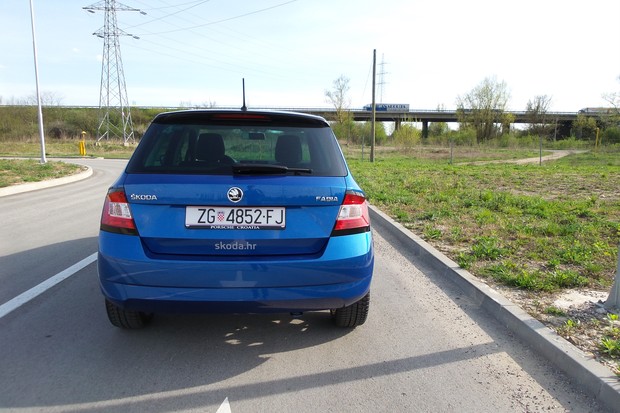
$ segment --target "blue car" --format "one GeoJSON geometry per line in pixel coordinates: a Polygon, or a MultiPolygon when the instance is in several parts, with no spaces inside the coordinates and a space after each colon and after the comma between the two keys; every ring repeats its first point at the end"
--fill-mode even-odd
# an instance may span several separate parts
{"type": "Polygon", "coordinates": [[[330,126],[323,118],[299,113],[238,110],[191,110],[158,114],[151,123],[122,174],[109,190],[104,203],[99,234],[98,272],[109,321],[117,327],[131,329],[144,327],[156,313],[244,313],[283,312],[297,315],[306,311],[329,310],[337,327],[357,327],[367,320],[374,259],[368,207],[365,195],[353,178],[330,126]]]}

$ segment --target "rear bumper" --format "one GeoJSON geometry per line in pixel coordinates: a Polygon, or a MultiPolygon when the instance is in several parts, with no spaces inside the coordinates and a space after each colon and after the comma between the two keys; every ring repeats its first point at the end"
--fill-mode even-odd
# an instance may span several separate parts
{"type": "Polygon", "coordinates": [[[105,282],[101,283],[102,290],[107,299],[124,309],[158,313],[253,313],[276,312],[311,311],[340,308],[359,300],[370,290],[370,278],[353,284],[312,287],[244,289],[197,289],[135,286],[105,282]]]}
{"type": "Polygon", "coordinates": [[[106,298],[122,308],[148,312],[176,313],[233,312],[277,312],[321,310],[338,308],[351,304],[364,296],[370,288],[374,262],[371,232],[332,238],[321,257],[309,259],[286,259],[280,258],[255,260],[247,259],[225,260],[155,260],[145,255],[138,237],[101,232],[98,263],[99,278],[102,291],[106,298]]]}

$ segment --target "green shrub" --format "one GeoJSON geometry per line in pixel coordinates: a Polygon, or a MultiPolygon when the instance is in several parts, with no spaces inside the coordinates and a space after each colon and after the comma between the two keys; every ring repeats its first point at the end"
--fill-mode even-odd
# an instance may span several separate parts
{"type": "Polygon", "coordinates": [[[397,146],[406,148],[410,148],[419,144],[421,140],[421,131],[410,124],[402,124],[392,135],[393,141],[397,146]]]}

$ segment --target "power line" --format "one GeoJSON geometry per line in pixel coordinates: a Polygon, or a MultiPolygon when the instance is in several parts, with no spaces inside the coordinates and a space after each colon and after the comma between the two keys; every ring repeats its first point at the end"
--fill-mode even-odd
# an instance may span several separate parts
{"type": "MultiPolygon", "coordinates": [[[[212,0],[194,0],[185,3],[179,4],[175,4],[171,5],[164,2],[167,6],[156,7],[152,7],[142,8],[142,10],[149,11],[176,8],[182,7],[188,5],[198,5],[212,0]]],[[[148,5],[148,3],[143,2],[139,0],[133,0],[136,1],[142,4],[148,5]]],[[[189,7],[190,8],[194,6],[189,7]]]]}
{"type": "Polygon", "coordinates": [[[248,16],[260,13],[266,11],[281,7],[299,0],[290,0],[285,2],[269,7],[238,15],[223,19],[202,24],[184,28],[173,30],[161,32],[151,33],[155,35],[164,34],[194,29],[217,24],[248,16]]]}
{"type": "Polygon", "coordinates": [[[220,70],[229,71],[233,70],[241,74],[250,72],[263,75],[275,79],[282,79],[281,75],[275,74],[270,71],[260,69],[256,67],[248,66],[243,66],[217,59],[210,55],[208,59],[213,62],[205,63],[203,59],[205,59],[204,53],[188,51],[183,51],[176,47],[169,46],[143,39],[144,42],[152,44],[157,49],[151,49],[134,45],[126,45],[129,47],[155,53],[161,57],[165,56],[170,57],[176,60],[181,60],[198,65],[202,68],[209,67],[220,70]],[[163,52],[162,49],[167,49],[176,52],[183,52],[180,54],[174,54],[163,52]]]}
{"type": "MultiPolygon", "coordinates": [[[[208,34],[201,30],[187,29],[188,24],[196,21],[198,17],[209,13],[188,12],[189,9],[198,5],[202,5],[207,2],[203,0],[198,2],[184,3],[190,6],[169,14],[155,12],[160,16],[148,22],[164,23],[179,29],[155,32],[142,28],[138,34],[143,42],[146,42],[157,48],[156,52],[158,56],[166,56],[185,61],[196,63],[196,58],[206,66],[242,74],[253,73],[262,75],[272,79],[281,79],[289,77],[289,71],[277,74],[273,71],[289,64],[291,60],[283,57],[283,48],[259,41],[255,34],[251,36],[241,33],[238,29],[230,30],[223,26],[209,28],[208,34]],[[172,35],[160,34],[181,31],[206,39],[206,42],[188,42],[185,37],[181,39],[172,35]],[[172,21],[177,19],[183,21],[185,28],[172,21]],[[266,50],[258,51],[267,47],[275,53],[265,53],[266,50]],[[266,61],[270,63],[269,68],[261,68],[266,61]],[[169,53],[162,53],[161,49],[168,49],[169,53]],[[225,70],[221,65],[229,66],[225,70]],[[240,53],[231,53],[236,50],[240,53]],[[218,45],[222,47],[209,47],[218,45]],[[225,33],[221,29],[228,30],[225,33]],[[222,51],[223,46],[226,51],[222,51]]],[[[136,45],[130,44],[126,46],[147,51],[153,51],[146,48],[142,48],[136,45]]],[[[201,27],[205,25],[198,18],[198,22],[190,27],[201,27]]],[[[294,60],[299,64],[305,55],[300,55],[294,60]]],[[[126,27],[134,28],[139,25],[130,26],[125,23],[126,27]]],[[[149,10],[158,10],[162,8],[154,8],[149,10]]],[[[294,53],[296,49],[289,52],[294,53]]]]}
{"type": "MultiPolygon", "coordinates": [[[[195,30],[191,28],[204,26],[212,23],[204,23],[204,19],[196,19],[203,15],[208,15],[208,12],[187,11],[209,0],[202,0],[183,4],[184,8],[166,14],[158,11],[164,7],[151,8],[143,10],[155,10],[159,17],[138,25],[123,25],[128,28],[135,28],[152,22],[163,23],[172,26],[173,29],[156,31],[141,29],[138,34],[142,40],[160,38],[159,47],[170,48],[167,44],[175,43],[182,47],[172,46],[179,51],[184,50],[197,50],[193,53],[203,53],[205,58],[217,60],[214,55],[226,56],[226,61],[233,59],[240,62],[245,68],[236,65],[236,69],[248,69],[256,72],[256,62],[269,62],[273,65],[280,66],[287,64],[291,61],[283,57],[283,48],[260,40],[255,33],[251,35],[244,34],[237,28],[231,30],[222,25],[218,28],[210,27],[208,34],[201,30],[195,30]],[[188,42],[185,37],[181,39],[170,37],[165,34],[178,32],[183,32],[204,38],[208,42],[188,42]],[[208,45],[218,45],[225,46],[227,52],[217,51],[203,46],[208,45]],[[267,55],[264,50],[258,50],[266,48],[274,52],[267,55]],[[176,19],[181,20],[183,24],[172,22],[176,19]],[[241,53],[230,53],[236,49],[241,53]]],[[[294,60],[299,63],[305,57],[302,53],[294,60]]],[[[281,4],[260,10],[266,10],[283,5],[281,4]]],[[[186,60],[184,53],[180,59],[186,60]]],[[[243,15],[258,13],[254,11],[243,15]]],[[[288,52],[293,53],[298,50],[290,50],[288,52]]],[[[133,0],[139,3],[144,3],[139,0],[133,0]]],[[[156,45],[153,39],[151,44],[156,45]]]]}
{"type": "MultiPolygon", "coordinates": [[[[186,8],[177,10],[176,12],[170,13],[160,17],[132,26],[127,28],[133,28],[141,26],[162,20],[180,13],[186,12],[186,11],[203,4],[208,2],[211,0],[204,0],[197,2],[191,2],[192,5],[186,8]]],[[[157,8],[152,10],[159,10],[164,8],[177,7],[175,6],[167,6],[165,7],[157,8]]],[[[185,4],[190,4],[189,2],[185,4]]]]}

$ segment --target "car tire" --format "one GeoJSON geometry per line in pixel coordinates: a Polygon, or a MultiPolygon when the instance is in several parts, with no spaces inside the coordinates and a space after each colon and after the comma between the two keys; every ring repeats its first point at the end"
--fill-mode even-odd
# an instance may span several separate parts
{"type": "Polygon", "coordinates": [[[153,319],[153,315],[138,311],[124,310],[107,300],[105,300],[106,310],[109,321],[115,326],[124,329],[140,329],[146,326],[153,319]]]}
{"type": "Polygon", "coordinates": [[[370,293],[368,293],[360,300],[348,306],[332,310],[331,311],[332,319],[337,326],[340,327],[353,328],[364,324],[368,316],[370,300],[370,293]]]}

